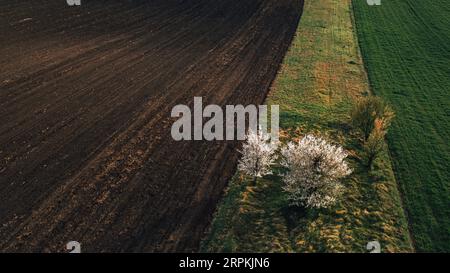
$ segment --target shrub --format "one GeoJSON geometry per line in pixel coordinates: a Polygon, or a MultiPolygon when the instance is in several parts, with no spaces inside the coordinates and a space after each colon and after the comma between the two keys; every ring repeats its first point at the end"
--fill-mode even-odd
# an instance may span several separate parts
{"type": "Polygon", "coordinates": [[[386,130],[383,124],[383,120],[377,118],[374,122],[374,127],[367,140],[364,145],[364,156],[366,160],[366,164],[370,167],[374,161],[378,156],[383,149],[384,145],[386,130]]]}
{"type": "Polygon", "coordinates": [[[368,140],[368,139],[374,128],[375,124],[375,120],[378,119],[383,121],[384,130],[387,130],[394,116],[394,113],[391,107],[384,102],[381,98],[374,96],[369,96],[359,100],[355,105],[352,111],[351,116],[351,123],[353,128],[359,130],[363,135],[364,141],[368,140]]]}

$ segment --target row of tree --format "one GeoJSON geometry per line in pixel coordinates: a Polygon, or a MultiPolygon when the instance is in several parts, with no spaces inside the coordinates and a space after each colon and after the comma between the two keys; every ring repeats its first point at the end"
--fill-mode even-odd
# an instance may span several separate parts
{"type": "MultiPolygon", "coordinates": [[[[322,138],[311,135],[307,135],[297,142],[292,142],[282,145],[278,142],[269,141],[271,136],[260,131],[249,131],[241,152],[242,157],[237,168],[244,174],[253,177],[253,184],[258,178],[272,173],[273,166],[278,165],[286,170],[280,174],[283,181],[283,189],[286,193],[291,205],[318,208],[324,208],[329,207],[336,203],[342,195],[344,187],[341,180],[352,172],[346,161],[348,154],[341,146],[331,144],[322,138]]],[[[362,140],[365,162],[370,166],[382,150],[384,145],[384,139],[388,128],[394,116],[392,109],[378,97],[370,96],[358,101],[352,110],[350,122],[354,130],[358,131],[362,140]]]]}

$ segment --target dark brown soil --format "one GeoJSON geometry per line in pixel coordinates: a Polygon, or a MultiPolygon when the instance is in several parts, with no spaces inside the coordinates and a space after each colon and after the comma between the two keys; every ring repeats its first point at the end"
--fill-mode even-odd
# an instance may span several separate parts
{"type": "Polygon", "coordinates": [[[82,7],[69,7],[64,0],[2,0],[0,7],[0,252],[63,252],[68,241],[80,241],[83,252],[153,252],[196,251],[228,180],[234,171],[238,154],[236,150],[238,142],[173,141],[169,130],[174,120],[170,116],[172,107],[178,104],[192,105],[194,96],[202,96],[205,104],[258,104],[262,103],[294,34],[301,12],[300,0],[190,0],[108,1],[82,0],[82,7]]]}

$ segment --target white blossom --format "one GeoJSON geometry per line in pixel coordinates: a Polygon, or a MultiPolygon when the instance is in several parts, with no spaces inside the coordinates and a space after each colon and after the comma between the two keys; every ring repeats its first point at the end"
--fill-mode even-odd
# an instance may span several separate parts
{"type": "Polygon", "coordinates": [[[241,153],[242,157],[239,162],[238,169],[245,174],[254,177],[261,177],[268,174],[271,174],[271,167],[275,161],[275,153],[277,149],[277,143],[270,141],[270,134],[265,133],[260,130],[259,129],[256,133],[251,130],[250,129],[246,137],[246,141],[243,145],[241,153]]]}
{"type": "Polygon", "coordinates": [[[311,135],[307,135],[297,143],[290,143],[282,149],[281,153],[283,157],[281,164],[289,170],[283,177],[284,184],[283,188],[289,195],[289,199],[292,205],[303,205],[307,207],[322,208],[328,207],[334,204],[344,191],[340,179],[350,174],[351,170],[345,161],[347,154],[341,147],[329,144],[324,140],[311,135]]]}

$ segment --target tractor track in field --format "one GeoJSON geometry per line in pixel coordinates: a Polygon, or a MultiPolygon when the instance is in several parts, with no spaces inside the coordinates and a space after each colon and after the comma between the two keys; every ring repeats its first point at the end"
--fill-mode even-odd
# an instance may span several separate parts
{"type": "Polygon", "coordinates": [[[63,252],[68,241],[80,241],[84,252],[152,252],[195,251],[236,164],[238,142],[173,141],[169,130],[174,120],[170,117],[171,109],[178,104],[192,105],[194,96],[203,96],[203,104],[259,104],[263,102],[296,29],[301,12],[301,0],[190,0],[82,1],[81,7],[68,7],[64,1],[16,1],[8,0],[0,2],[0,156],[0,252],[63,252]]]}

